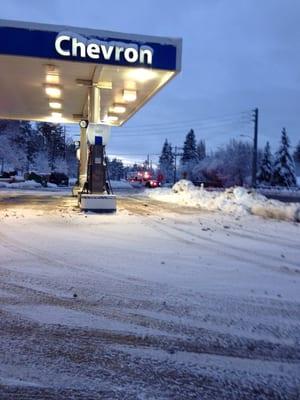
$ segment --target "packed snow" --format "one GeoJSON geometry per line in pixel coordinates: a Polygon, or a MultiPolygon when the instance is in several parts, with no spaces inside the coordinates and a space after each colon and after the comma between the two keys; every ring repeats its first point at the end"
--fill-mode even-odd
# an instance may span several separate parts
{"type": "Polygon", "coordinates": [[[128,181],[124,180],[110,180],[111,185],[112,189],[132,189],[132,186],[128,181]]]}
{"type": "MultiPolygon", "coordinates": [[[[15,182],[11,183],[2,181],[2,183],[0,180],[0,188],[11,189],[40,189],[44,187],[39,183],[33,180],[29,180],[27,181],[15,182]]],[[[132,189],[132,186],[128,181],[124,180],[112,180],[110,181],[112,189],[132,189]]],[[[58,185],[48,182],[47,184],[47,188],[53,189],[58,187],[58,185]]],[[[75,185],[76,180],[72,180],[69,184],[74,183],[75,185]]]]}
{"type": "MultiPolygon", "coordinates": [[[[146,197],[118,197],[118,213],[111,215],[80,213],[74,198],[54,192],[0,190],[0,347],[0,399],[102,399],[229,399],[274,400],[299,398],[300,336],[300,224],[263,218],[245,213],[238,215],[208,212],[204,210],[150,199],[146,197]]],[[[192,185],[182,182],[185,193],[192,185]]],[[[236,192],[240,202],[244,192],[236,192]]]]}
{"type": "Polygon", "coordinates": [[[228,189],[223,192],[217,191],[210,191],[206,190],[202,187],[195,187],[192,182],[185,180],[180,180],[171,188],[161,188],[154,190],[148,190],[145,194],[153,199],[185,206],[195,207],[209,211],[217,211],[229,214],[241,215],[250,214],[257,215],[268,218],[274,218],[293,221],[300,222],[300,203],[285,203],[275,200],[271,200],[260,194],[255,191],[249,190],[242,187],[237,187],[228,189]]]}

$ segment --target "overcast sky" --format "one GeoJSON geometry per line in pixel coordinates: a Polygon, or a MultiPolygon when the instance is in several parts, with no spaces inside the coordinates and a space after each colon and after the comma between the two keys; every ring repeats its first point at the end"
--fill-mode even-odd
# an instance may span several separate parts
{"type": "MultiPolygon", "coordinates": [[[[1,3],[1,18],[78,26],[133,33],[179,37],[183,38],[183,55],[182,72],[144,107],[124,128],[114,129],[109,149],[109,153],[122,154],[132,153],[138,159],[148,152],[158,153],[166,136],[175,145],[182,145],[186,132],[193,127],[198,138],[205,138],[210,150],[232,138],[241,135],[252,135],[251,109],[258,107],[260,111],[259,130],[259,145],[263,146],[266,140],[270,140],[273,151],[277,146],[282,126],[286,127],[293,146],[300,140],[300,0],[187,0],[183,1],[169,0],[83,0],[11,0],[1,3]],[[171,129],[166,129],[167,124],[171,124],[171,129]],[[147,125],[147,129],[138,128],[147,125]]],[[[252,140],[246,137],[241,140],[252,140]]]]}

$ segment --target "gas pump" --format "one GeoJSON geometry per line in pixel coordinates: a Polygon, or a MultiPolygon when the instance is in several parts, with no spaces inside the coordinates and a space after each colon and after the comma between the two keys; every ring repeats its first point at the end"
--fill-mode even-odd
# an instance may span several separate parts
{"type": "Polygon", "coordinates": [[[85,120],[80,121],[81,134],[80,135],[80,149],[79,186],[78,198],[80,207],[82,211],[107,212],[112,212],[116,211],[116,196],[112,194],[107,182],[107,169],[105,153],[105,147],[109,141],[110,133],[110,126],[106,125],[100,123],[100,90],[96,87],[92,87],[90,91],[88,102],[89,105],[88,114],[90,118],[85,120]]]}
{"type": "Polygon", "coordinates": [[[111,194],[111,189],[107,183],[107,165],[105,153],[105,147],[108,142],[110,134],[110,127],[105,125],[93,124],[89,124],[87,128],[88,153],[87,166],[87,179],[85,189],[88,193],[104,193],[111,194]]]}
{"type": "Polygon", "coordinates": [[[103,193],[107,191],[106,178],[106,166],[104,156],[104,147],[101,140],[99,142],[89,146],[88,162],[87,181],[87,193],[103,193]]]}

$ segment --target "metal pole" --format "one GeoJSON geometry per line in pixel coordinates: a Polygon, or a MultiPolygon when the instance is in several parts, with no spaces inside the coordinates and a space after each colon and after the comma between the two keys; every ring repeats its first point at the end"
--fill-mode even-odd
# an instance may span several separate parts
{"type": "Polygon", "coordinates": [[[64,132],[64,160],[66,160],[66,128],[65,125],[63,130],[64,132]]]}
{"type": "Polygon", "coordinates": [[[174,184],[176,183],[177,173],[177,146],[175,146],[174,161],[174,179],[173,177],[174,184]]]}
{"type": "Polygon", "coordinates": [[[258,132],[258,108],[255,108],[254,113],[254,133],[253,148],[253,152],[252,171],[252,187],[255,188],[256,188],[256,184],[257,168],[257,152],[258,132]]]}
{"type": "Polygon", "coordinates": [[[99,87],[95,86],[94,86],[90,88],[89,105],[89,121],[95,123],[100,123],[100,91],[99,87]]]}

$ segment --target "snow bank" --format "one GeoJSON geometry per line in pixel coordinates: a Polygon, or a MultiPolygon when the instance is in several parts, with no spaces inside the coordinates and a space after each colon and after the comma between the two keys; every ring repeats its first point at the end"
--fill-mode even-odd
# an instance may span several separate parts
{"type": "Polygon", "coordinates": [[[203,188],[195,187],[190,181],[182,180],[173,185],[172,189],[163,188],[145,192],[150,197],[157,200],[204,209],[210,211],[221,211],[230,214],[252,214],[262,216],[268,218],[275,218],[300,222],[300,203],[285,203],[275,200],[269,200],[264,196],[254,191],[250,191],[242,187],[230,188],[223,192],[211,191],[207,191],[203,188]]]}
{"type": "Polygon", "coordinates": [[[41,184],[36,182],[33,180],[27,180],[29,181],[20,182],[8,183],[0,182],[0,187],[2,188],[21,189],[30,189],[41,188],[42,186],[41,184]]]}
{"type": "Polygon", "coordinates": [[[47,187],[50,188],[57,188],[57,184],[53,183],[47,182],[47,187]]]}
{"type": "Polygon", "coordinates": [[[15,175],[14,177],[13,175],[14,182],[24,182],[24,177],[19,175],[15,175]]]}

